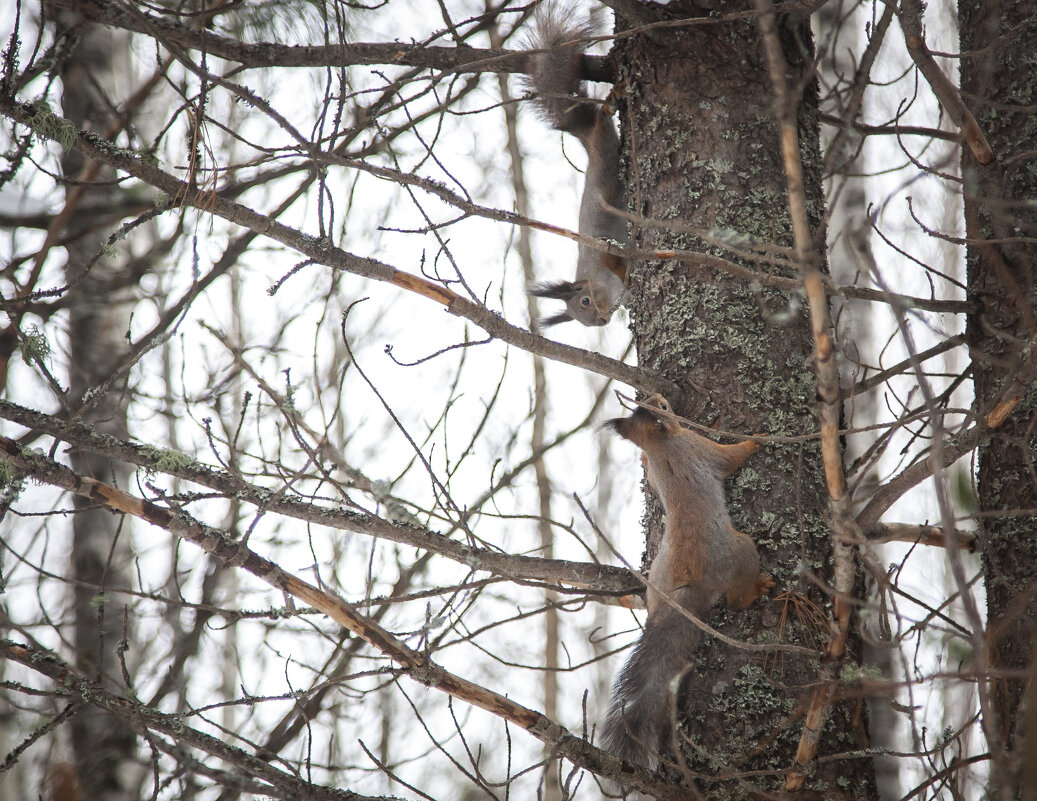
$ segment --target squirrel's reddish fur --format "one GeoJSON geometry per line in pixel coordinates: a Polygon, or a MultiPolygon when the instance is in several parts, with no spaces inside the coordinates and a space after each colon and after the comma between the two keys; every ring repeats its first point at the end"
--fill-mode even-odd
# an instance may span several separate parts
{"type": "Polygon", "coordinates": [[[611,420],[608,424],[621,436],[640,446],[649,484],[661,499],[666,513],[665,531],[649,572],[647,595],[648,618],[642,636],[614,683],[612,701],[602,731],[602,747],[633,762],[652,768],[672,729],[674,680],[690,661],[701,630],[680,611],[685,608],[701,620],[722,596],[733,608],[745,608],[775,584],[761,569],[757,547],[746,534],[733,529],[724,496],[723,479],[736,470],[759,446],[753,440],[725,446],[681,427],[666,399],[654,394],[628,417],[611,420]]]}

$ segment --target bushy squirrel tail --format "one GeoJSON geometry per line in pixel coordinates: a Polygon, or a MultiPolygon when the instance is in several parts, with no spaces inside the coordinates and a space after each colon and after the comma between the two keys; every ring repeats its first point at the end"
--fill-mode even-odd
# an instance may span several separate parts
{"type": "Polygon", "coordinates": [[[614,682],[610,708],[603,724],[600,747],[630,762],[652,769],[656,766],[660,750],[665,747],[664,738],[671,732],[676,686],[674,681],[690,662],[700,635],[699,628],[675,608],[660,609],[647,623],[641,638],[614,682]]]}
{"type": "Polygon", "coordinates": [[[579,20],[575,9],[563,3],[545,2],[536,8],[534,29],[526,46],[528,50],[539,51],[532,54],[527,86],[535,93],[533,101],[544,120],[556,129],[573,134],[583,141],[590,136],[595,125],[598,104],[578,99],[588,97],[582,80],[582,59],[585,41],[594,33],[588,22],[579,20]]]}

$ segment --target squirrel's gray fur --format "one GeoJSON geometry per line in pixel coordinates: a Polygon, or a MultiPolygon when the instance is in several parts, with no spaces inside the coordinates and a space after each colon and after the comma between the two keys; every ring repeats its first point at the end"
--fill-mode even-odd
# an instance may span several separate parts
{"type": "MultiPolygon", "coordinates": [[[[610,707],[601,730],[600,747],[630,762],[652,769],[657,765],[659,754],[666,744],[663,738],[672,733],[673,703],[680,676],[691,660],[700,638],[700,630],[676,609],[669,607],[659,611],[646,625],[629,658],[614,680],[610,707]]],[[[693,588],[684,588],[674,593],[674,599],[681,607],[701,613],[705,608],[705,599],[695,597],[693,588]]]]}
{"type": "MultiPolygon", "coordinates": [[[[582,79],[582,61],[584,45],[593,32],[588,23],[579,21],[571,8],[561,4],[543,3],[536,9],[534,30],[526,45],[531,50],[528,85],[534,94],[533,101],[540,114],[553,128],[575,135],[587,152],[588,162],[579,215],[579,233],[613,241],[622,246],[627,242],[627,220],[606,210],[605,205],[625,211],[625,195],[620,175],[618,134],[603,104],[588,98],[582,79]]],[[[574,319],[585,325],[594,326],[607,323],[624,290],[626,264],[620,257],[580,244],[575,280],[542,283],[530,291],[533,295],[564,300],[568,310],[543,321],[546,326],[574,319]]]]}

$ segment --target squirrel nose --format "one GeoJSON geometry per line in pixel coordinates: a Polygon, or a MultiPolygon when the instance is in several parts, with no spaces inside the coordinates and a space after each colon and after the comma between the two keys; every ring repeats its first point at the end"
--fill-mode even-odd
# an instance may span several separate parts
{"type": "Polygon", "coordinates": [[[602,316],[598,318],[598,324],[603,326],[607,324],[608,322],[608,317],[602,316]]]}

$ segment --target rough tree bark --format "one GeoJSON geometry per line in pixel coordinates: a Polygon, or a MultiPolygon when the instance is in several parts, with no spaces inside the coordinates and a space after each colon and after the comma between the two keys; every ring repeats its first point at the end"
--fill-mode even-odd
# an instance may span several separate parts
{"type": "MultiPolygon", "coordinates": [[[[1037,335],[1033,237],[1037,234],[1037,209],[1033,204],[1037,183],[1033,150],[1037,135],[1037,72],[1034,68],[1037,45],[1037,5],[1031,0],[973,0],[959,4],[962,58],[961,79],[963,91],[998,159],[993,165],[982,167],[965,150],[963,164],[969,290],[982,310],[968,319],[968,339],[972,354],[977,408],[989,408],[989,400],[1018,377],[1031,380],[1037,369],[1033,353],[1037,335]]],[[[1037,618],[1037,481],[1034,462],[1037,391],[1032,385],[1028,391],[1015,393],[1020,405],[979,451],[978,469],[979,519],[987,600],[989,664],[994,671],[993,702],[997,716],[994,774],[1005,798],[1019,793],[1020,756],[1033,748],[1022,749],[1024,716],[1020,714],[1037,618]]]]}
{"type": "MultiPolygon", "coordinates": [[[[632,213],[664,224],[634,226],[638,246],[718,252],[692,231],[663,227],[670,222],[702,231],[729,231],[792,249],[792,238],[778,130],[773,112],[773,92],[756,20],[738,19],[636,32],[617,41],[629,194],[632,213]]],[[[631,279],[630,306],[640,365],[658,370],[684,390],[684,397],[672,399],[678,412],[690,419],[728,431],[795,436],[818,431],[811,331],[800,294],[767,289],[692,265],[650,260],[636,265],[631,279]]],[[[781,787],[794,758],[813,684],[819,680],[820,664],[800,658],[770,659],[734,648],[706,635],[681,690],[683,759],[698,788],[708,797],[739,798],[781,787]]],[[[831,544],[825,520],[825,486],[817,440],[766,446],[727,484],[733,523],[756,540],[765,569],[775,577],[779,590],[800,593],[830,617],[831,544]]],[[[821,170],[816,87],[809,77],[813,44],[806,17],[778,19],[791,88],[800,89],[798,121],[809,213],[817,252],[823,250],[821,170]]],[[[829,632],[824,622],[810,619],[802,599],[759,601],[747,613],[716,610],[710,624],[732,637],[752,643],[779,640],[824,647],[829,632]]],[[[817,765],[805,789],[826,798],[874,798],[874,773],[867,759],[845,759],[817,765]]],[[[859,709],[853,701],[835,704],[820,737],[820,754],[852,751],[867,745],[859,709]]],[[[647,516],[648,556],[652,556],[662,530],[656,506],[647,516]]],[[[795,268],[735,259],[751,270],[793,277],[795,268]]],[[[688,2],[668,6],[666,14],[702,17],[688,2]]],[[[846,660],[857,659],[858,642],[851,638],[846,660]]],[[[745,10],[726,5],[718,12],[745,10]]]]}

